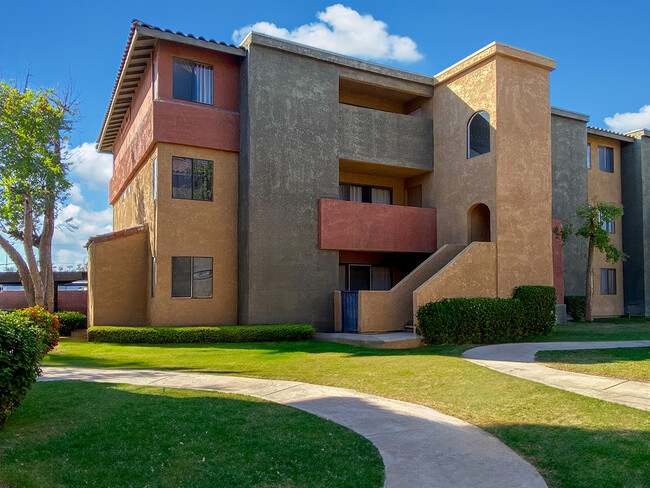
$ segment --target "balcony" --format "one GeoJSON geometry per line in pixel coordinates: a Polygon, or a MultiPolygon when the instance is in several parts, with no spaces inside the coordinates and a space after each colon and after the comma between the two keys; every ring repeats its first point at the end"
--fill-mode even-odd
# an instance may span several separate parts
{"type": "Polygon", "coordinates": [[[433,253],[437,250],[436,231],[436,209],[404,206],[364,203],[330,199],[320,199],[319,204],[319,249],[357,251],[433,253]]]}
{"type": "Polygon", "coordinates": [[[433,170],[433,121],[429,119],[354,106],[339,104],[339,159],[368,162],[403,168],[411,171],[422,172],[433,170]]]}

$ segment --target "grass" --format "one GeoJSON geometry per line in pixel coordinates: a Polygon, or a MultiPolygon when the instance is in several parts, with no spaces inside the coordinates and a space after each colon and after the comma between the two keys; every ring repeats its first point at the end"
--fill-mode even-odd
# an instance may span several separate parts
{"type": "Polygon", "coordinates": [[[249,397],[202,391],[167,389],[126,385],[72,382],[37,383],[0,435],[2,454],[0,477],[9,487],[161,487],[353,487],[378,487],[383,484],[384,470],[380,455],[370,441],[341,426],[298,410],[249,397]]]}
{"type": "Polygon", "coordinates": [[[555,332],[545,336],[541,336],[531,339],[531,342],[564,342],[571,341],[644,340],[650,340],[650,320],[640,319],[615,318],[611,319],[598,319],[598,321],[592,323],[584,322],[572,322],[565,324],[557,324],[555,332]]]}
{"type": "Polygon", "coordinates": [[[535,358],[547,366],[558,369],[617,378],[650,382],[650,347],[646,348],[623,348],[592,350],[560,351],[540,351],[535,358]]]}
{"type": "MultiPolygon", "coordinates": [[[[473,364],[458,357],[467,346],[443,346],[409,350],[370,350],[346,345],[313,341],[259,344],[171,345],[130,345],[77,343],[64,340],[46,359],[45,364],[84,367],[154,368],[293,380],[342,387],[425,405],[468,421],[492,433],[536,466],[550,487],[650,487],[650,471],[646,463],[650,457],[650,413],[582,396],[502,374],[473,364]]],[[[571,339],[606,335],[594,327],[561,326],[550,340],[565,336],[571,339]]],[[[650,339],[650,329],[646,327],[624,334],[641,334],[650,339]]]]}

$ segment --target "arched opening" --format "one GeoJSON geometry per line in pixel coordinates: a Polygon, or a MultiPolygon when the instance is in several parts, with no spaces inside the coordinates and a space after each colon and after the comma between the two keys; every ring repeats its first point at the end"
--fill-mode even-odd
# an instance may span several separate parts
{"type": "Polygon", "coordinates": [[[490,119],[489,114],[485,111],[479,111],[472,116],[468,122],[467,135],[468,144],[467,145],[467,159],[480,155],[485,154],[490,152],[490,119]]]}
{"type": "Polygon", "coordinates": [[[468,244],[475,241],[482,242],[491,242],[490,225],[490,211],[488,206],[482,203],[471,206],[468,212],[468,244]]]}

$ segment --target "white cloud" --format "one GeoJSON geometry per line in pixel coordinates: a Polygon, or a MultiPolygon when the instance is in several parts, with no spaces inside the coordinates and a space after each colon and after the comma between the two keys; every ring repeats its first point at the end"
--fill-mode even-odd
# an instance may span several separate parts
{"type": "Polygon", "coordinates": [[[72,148],[68,153],[68,159],[72,164],[71,177],[83,181],[91,190],[106,190],[112,174],[112,156],[109,154],[101,154],[96,151],[94,144],[85,142],[79,146],[72,148]]]}
{"type": "Polygon", "coordinates": [[[337,3],[326,8],[324,12],[317,12],[317,18],[321,21],[300,26],[290,31],[268,22],[260,22],[237,29],[233,33],[232,38],[235,43],[240,43],[250,31],[258,32],[342,54],[371,60],[386,61],[415,62],[424,57],[417,49],[417,45],[411,38],[388,34],[388,25],[382,21],[374,19],[370,14],[363,15],[352,9],[337,3]]]}
{"type": "Polygon", "coordinates": [[[624,133],[636,129],[646,128],[650,130],[650,105],[645,105],[637,112],[617,113],[612,117],[608,117],[604,119],[605,123],[609,126],[611,130],[624,133]]]}

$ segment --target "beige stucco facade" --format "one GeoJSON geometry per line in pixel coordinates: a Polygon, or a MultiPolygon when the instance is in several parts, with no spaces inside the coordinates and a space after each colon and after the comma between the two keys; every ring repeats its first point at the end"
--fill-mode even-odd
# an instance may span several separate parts
{"type": "MultiPolygon", "coordinates": [[[[599,202],[608,202],[622,205],[621,168],[621,143],[615,139],[592,134],[588,134],[587,141],[590,147],[591,163],[587,171],[588,177],[588,197],[590,203],[599,202]],[[611,173],[599,170],[598,159],[598,146],[613,148],[613,172],[611,173]]],[[[606,257],[604,253],[596,251],[594,256],[593,271],[593,316],[621,316],[624,312],[623,262],[611,263],[606,261],[606,257]],[[616,294],[601,294],[601,269],[616,269],[616,294]]],[[[614,224],[614,233],[609,236],[611,241],[618,249],[623,249],[622,230],[622,222],[619,218],[614,224]]]]}

